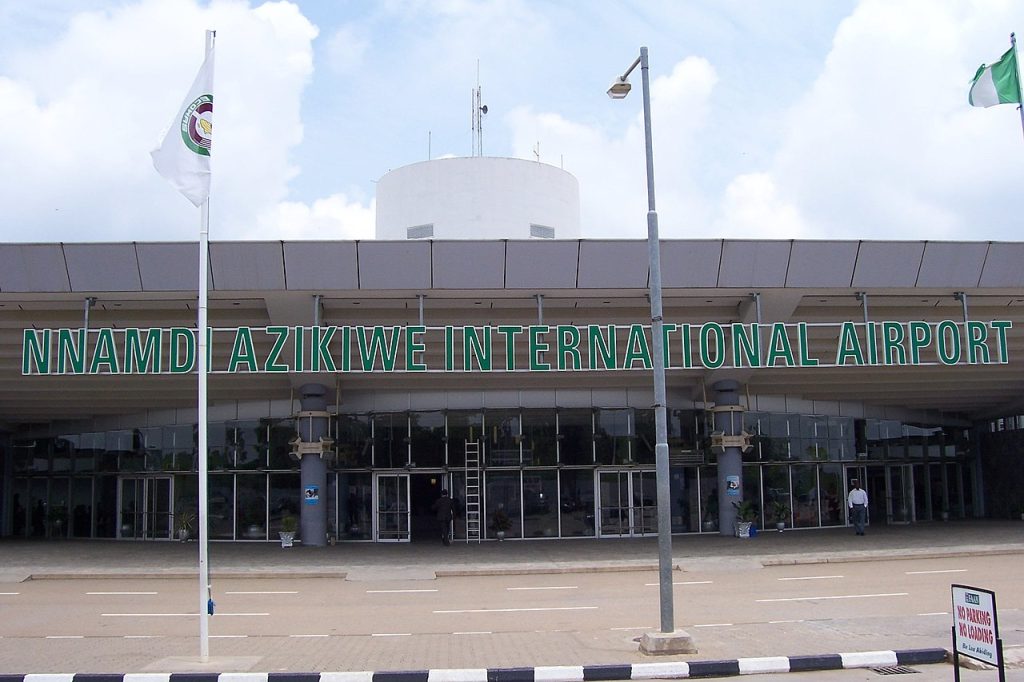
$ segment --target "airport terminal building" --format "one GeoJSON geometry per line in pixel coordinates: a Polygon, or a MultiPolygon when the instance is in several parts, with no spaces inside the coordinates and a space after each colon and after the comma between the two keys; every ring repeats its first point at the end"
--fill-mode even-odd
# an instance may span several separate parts
{"type": "MultiPolygon", "coordinates": [[[[380,180],[377,241],[212,242],[209,251],[209,401],[208,442],[210,539],[273,542],[289,517],[300,518],[302,543],[437,540],[432,503],[447,488],[459,504],[455,537],[468,540],[643,536],[656,534],[653,393],[646,241],[581,239],[575,179],[559,169],[521,160],[472,158],[431,161],[399,169],[380,180]],[[474,201],[443,201],[475,178],[474,201]]],[[[871,525],[1020,514],[1024,483],[1020,455],[1024,416],[1024,243],[666,239],[661,244],[672,532],[732,534],[737,502],[747,501],[762,528],[812,529],[846,525],[848,483],[858,478],[868,493],[871,525]]],[[[194,242],[0,244],[0,535],[171,540],[197,500],[196,316],[199,246],[194,242]]]]}

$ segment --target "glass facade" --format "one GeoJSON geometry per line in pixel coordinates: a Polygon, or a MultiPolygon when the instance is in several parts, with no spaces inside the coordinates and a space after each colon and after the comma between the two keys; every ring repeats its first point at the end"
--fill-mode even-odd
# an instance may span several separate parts
{"type": "MultiPolygon", "coordinates": [[[[324,498],[329,535],[345,542],[402,538],[406,498],[423,490],[402,477],[427,475],[449,487],[457,503],[465,500],[466,442],[479,443],[483,454],[480,497],[483,538],[493,538],[501,528],[507,538],[528,539],[655,534],[654,410],[616,407],[400,411],[331,416],[328,429],[335,442],[324,498]],[[396,509],[382,509],[378,477],[386,476],[400,499],[396,509]],[[389,513],[394,517],[390,530],[380,526],[389,513]]],[[[743,455],[743,495],[758,508],[760,527],[815,528],[847,524],[845,496],[849,479],[859,476],[873,485],[872,522],[900,523],[969,515],[974,507],[974,462],[969,430],[886,420],[762,412],[745,412],[742,427],[753,436],[751,449],[743,455]]],[[[197,428],[193,423],[100,431],[80,431],[11,440],[10,520],[5,532],[20,537],[172,539],[177,516],[197,509],[197,428]]],[[[284,516],[300,514],[298,458],[290,453],[297,433],[295,418],[282,416],[209,423],[209,527],[211,540],[275,541],[284,516]]],[[[673,533],[718,532],[717,466],[708,446],[708,415],[700,409],[669,410],[670,512],[673,533]]],[[[456,518],[455,538],[466,537],[465,518],[456,518]]],[[[422,500],[414,500],[408,508],[423,508],[422,500]]]]}

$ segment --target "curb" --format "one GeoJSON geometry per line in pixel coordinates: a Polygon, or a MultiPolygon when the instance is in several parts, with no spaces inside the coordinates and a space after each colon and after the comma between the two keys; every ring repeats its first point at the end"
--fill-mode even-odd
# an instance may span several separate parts
{"type": "Polygon", "coordinates": [[[151,673],[117,674],[70,673],[64,674],[0,674],[0,682],[583,682],[621,680],[707,678],[763,673],[780,673],[947,663],[947,650],[940,648],[926,649],[861,652],[817,655],[766,657],[704,661],[647,663],[583,666],[546,666],[515,668],[440,669],[409,671],[294,673],[151,673]]]}

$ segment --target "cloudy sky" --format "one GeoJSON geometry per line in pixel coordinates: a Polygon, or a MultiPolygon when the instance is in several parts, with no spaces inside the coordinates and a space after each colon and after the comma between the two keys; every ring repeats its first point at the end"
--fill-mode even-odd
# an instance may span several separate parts
{"type": "Polygon", "coordinates": [[[470,97],[479,77],[489,111],[484,120],[484,154],[540,160],[569,170],[580,179],[584,238],[642,238],[647,234],[641,98],[611,101],[604,91],[646,45],[650,48],[657,197],[663,238],[696,238],[1019,240],[1023,237],[1024,140],[1019,112],[1010,104],[983,110],[967,106],[967,85],[980,63],[995,61],[1009,46],[1009,32],[1024,30],[1024,3],[1014,0],[402,0],[372,2],[220,0],[0,0],[0,241],[117,241],[196,240],[198,211],[154,172],[148,153],[168,127],[202,60],[205,28],[217,29],[211,239],[365,239],[373,236],[375,182],[389,170],[440,155],[471,155],[470,97]]]}

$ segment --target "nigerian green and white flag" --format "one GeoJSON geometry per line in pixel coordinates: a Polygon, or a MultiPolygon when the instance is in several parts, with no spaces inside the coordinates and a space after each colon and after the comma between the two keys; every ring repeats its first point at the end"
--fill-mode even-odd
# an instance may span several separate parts
{"type": "Polygon", "coordinates": [[[156,170],[196,206],[202,205],[209,198],[211,167],[210,162],[213,122],[213,86],[214,52],[212,40],[208,40],[205,60],[160,147],[150,152],[156,170]]]}
{"type": "Polygon", "coordinates": [[[983,64],[978,70],[973,80],[969,94],[969,102],[972,106],[987,107],[1007,103],[1021,103],[1019,80],[1015,48],[1011,47],[996,63],[989,65],[983,64]]]}

